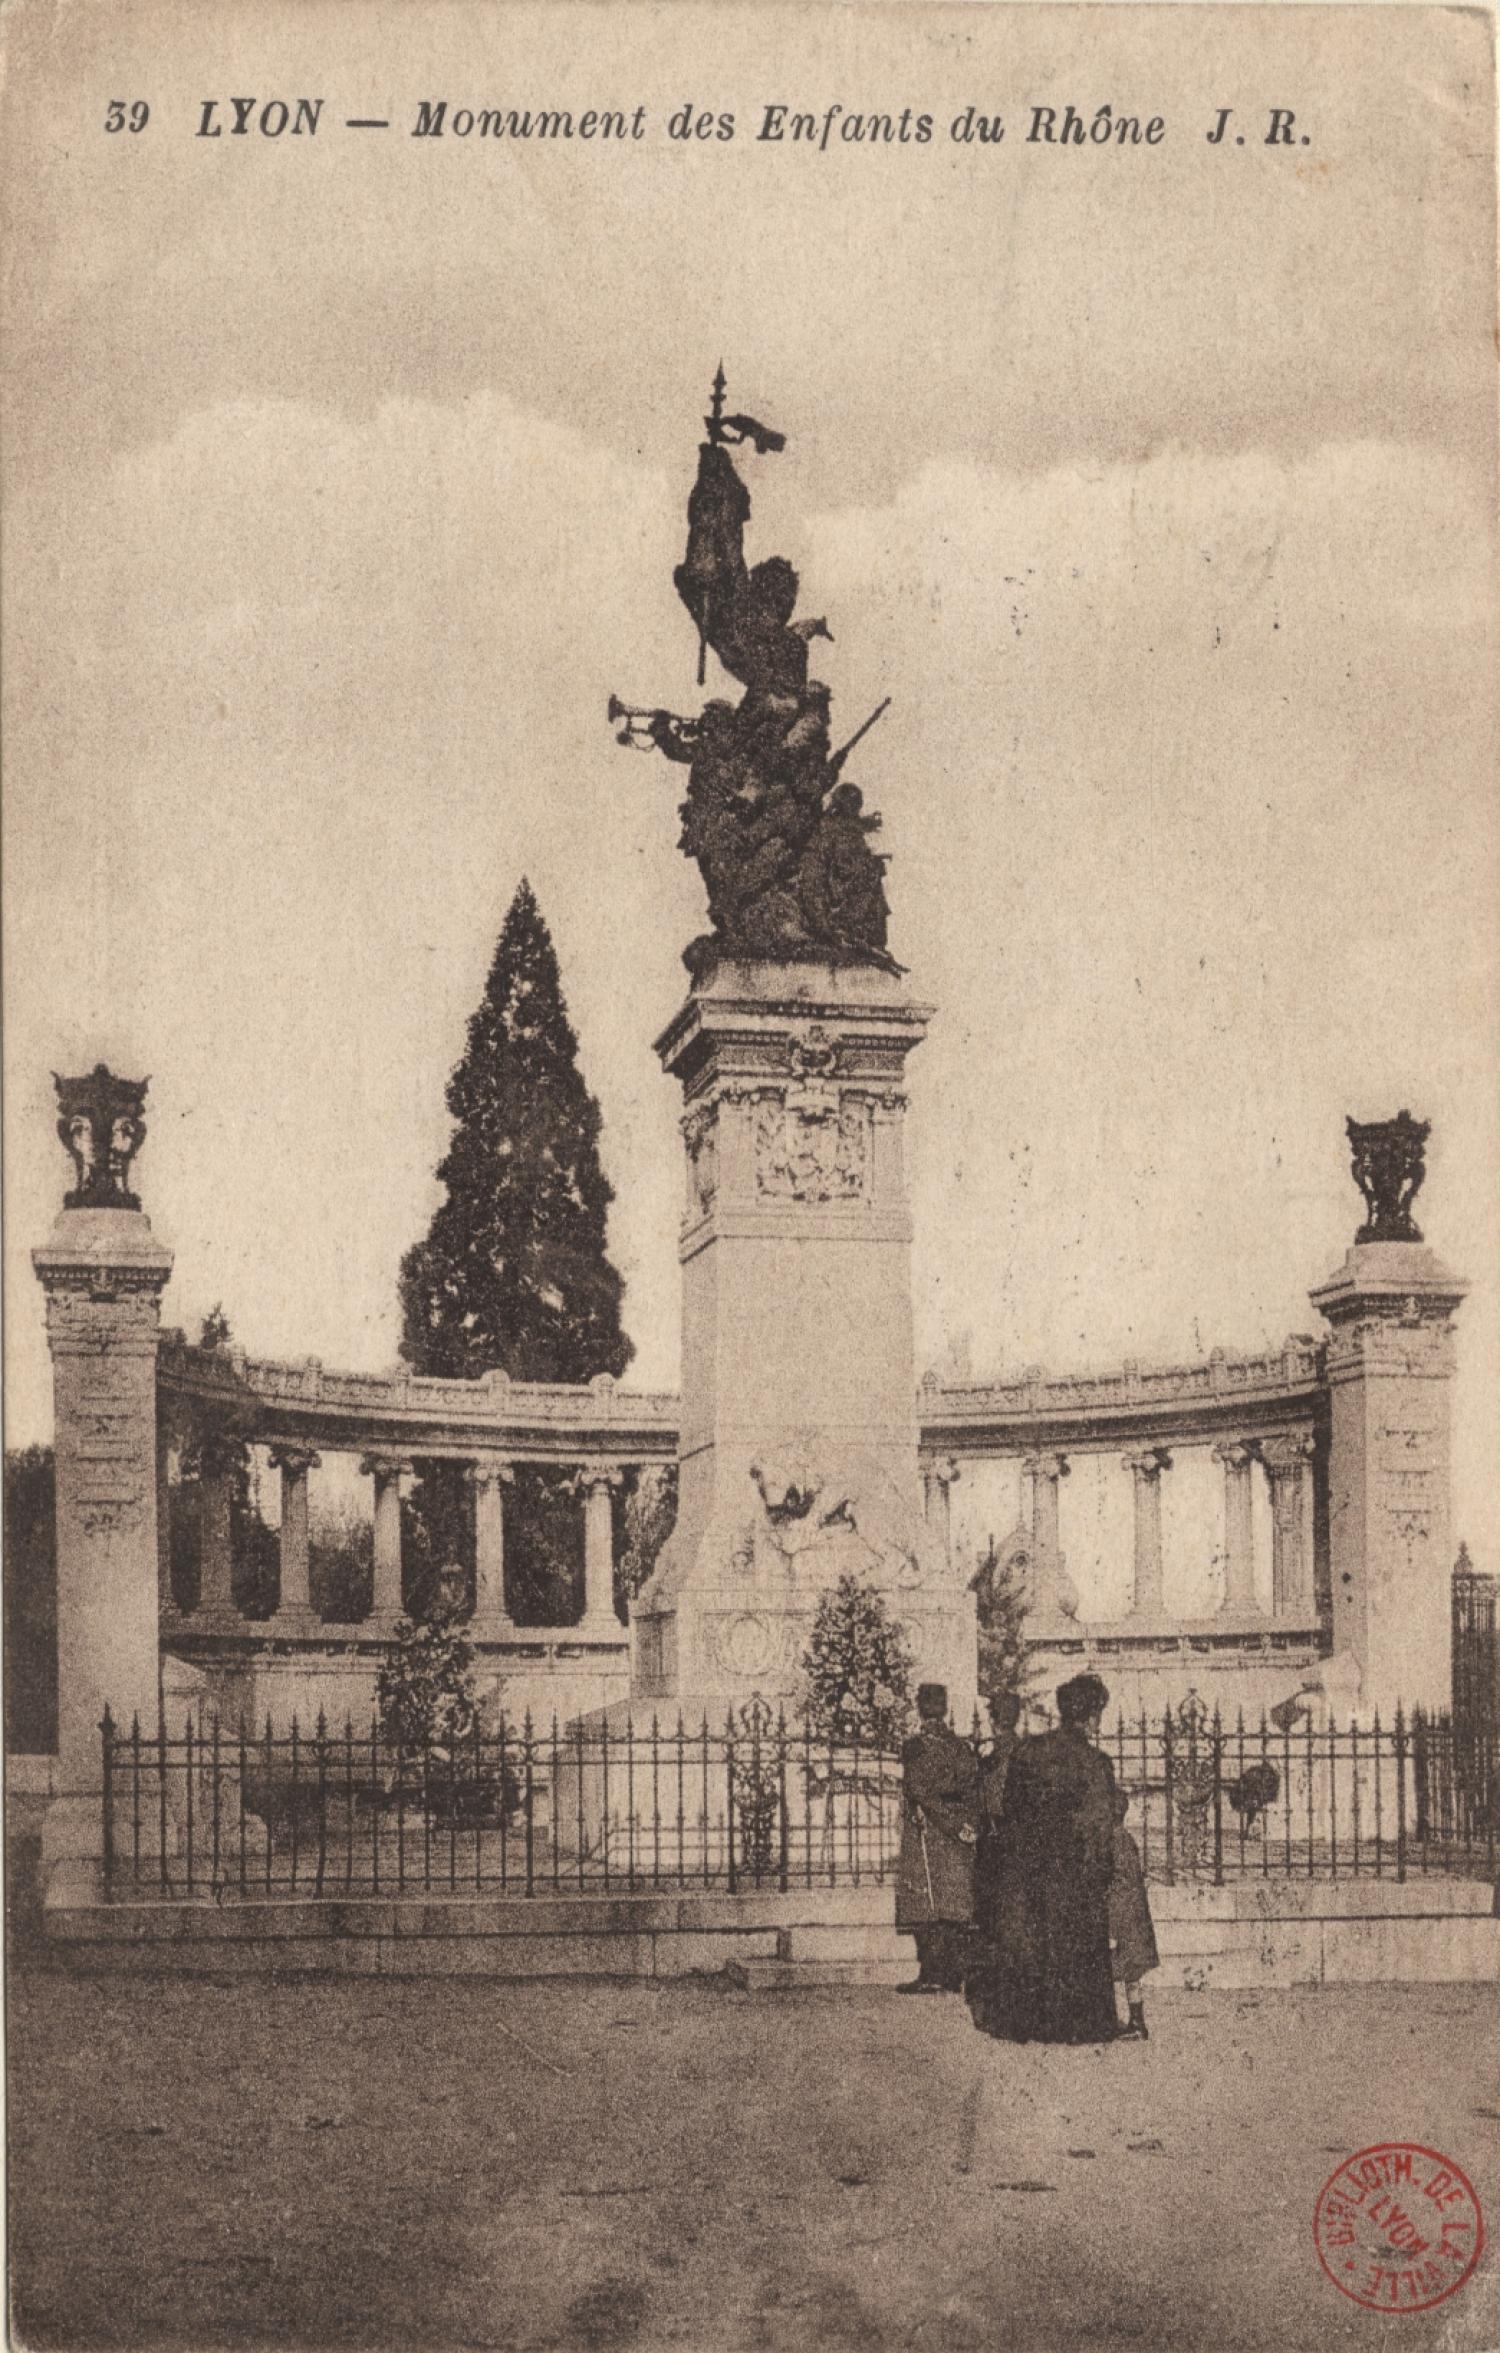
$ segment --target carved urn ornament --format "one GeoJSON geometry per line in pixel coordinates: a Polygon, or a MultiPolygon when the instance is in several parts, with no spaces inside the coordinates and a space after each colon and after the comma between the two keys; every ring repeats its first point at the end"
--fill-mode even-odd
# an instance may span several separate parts
{"type": "Polygon", "coordinates": [[[131,1163],[147,1137],[142,1111],[150,1079],[135,1081],[115,1077],[102,1062],[86,1077],[66,1078],[53,1073],[59,1108],[57,1134],[73,1160],[77,1181],[63,1201],[66,1209],[113,1208],[139,1210],[140,1199],[129,1187],[131,1163]]]}
{"type": "Polygon", "coordinates": [[[1351,1148],[1353,1177],[1365,1200],[1368,1216],[1355,1238],[1357,1244],[1376,1242],[1421,1242],[1423,1237],[1410,1212],[1425,1175],[1424,1148],[1431,1122],[1418,1121],[1404,1108],[1393,1119],[1363,1124],[1347,1118],[1346,1129],[1351,1148]]]}

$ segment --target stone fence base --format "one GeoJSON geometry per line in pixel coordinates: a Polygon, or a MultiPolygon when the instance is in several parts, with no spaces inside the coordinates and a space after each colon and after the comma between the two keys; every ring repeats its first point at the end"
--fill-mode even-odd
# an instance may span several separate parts
{"type": "MultiPolygon", "coordinates": [[[[729,1895],[685,1891],[597,1897],[430,1896],[282,1901],[90,1903],[47,1907],[44,1931],[57,1960],[72,1969],[175,1974],[674,1978],[727,1971],[750,1989],[896,1985],[914,1973],[914,1946],[895,1932],[892,1889],[878,1887],[729,1895]]],[[[1500,1980],[1500,1926],[1488,1883],[1428,1878],[1410,1882],[1245,1882],[1227,1887],[1155,1887],[1150,1892],[1163,1964],[1149,1986],[1201,1990],[1319,1986],[1346,1983],[1500,1980]]]]}

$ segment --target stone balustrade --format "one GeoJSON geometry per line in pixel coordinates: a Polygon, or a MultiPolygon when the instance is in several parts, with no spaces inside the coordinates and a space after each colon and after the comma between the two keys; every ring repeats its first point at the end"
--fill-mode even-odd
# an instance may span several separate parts
{"type": "Polygon", "coordinates": [[[578,1385],[511,1382],[503,1372],[491,1372],[478,1380],[432,1379],[408,1373],[366,1374],[328,1371],[316,1357],[297,1363],[252,1358],[239,1351],[207,1349],[187,1344],[179,1331],[165,1333],[157,1360],[160,1387],[198,1405],[231,1415],[238,1436],[267,1443],[294,1436],[305,1443],[353,1452],[466,1458],[492,1450],[510,1461],[577,1462],[581,1452],[617,1464],[675,1460],[678,1400],[673,1393],[623,1390],[607,1374],[578,1385]]]}
{"type": "MultiPolygon", "coordinates": [[[[675,1460],[679,1411],[677,1393],[625,1390],[606,1374],[578,1385],[513,1382],[499,1371],[475,1380],[435,1380],[400,1371],[384,1375],[328,1371],[317,1358],[285,1363],[193,1346],[169,1330],[158,1354],[159,1385],[191,1401],[233,1409],[238,1433],[267,1441],[291,1431],[311,1443],[357,1451],[386,1449],[467,1458],[480,1444],[516,1461],[578,1460],[579,1450],[614,1464],[675,1460]]],[[[1326,1398],[1325,1343],[1293,1334],[1276,1350],[1237,1354],[1220,1348],[1193,1362],[1149,1366],[1132,1360],[1106,1371],[1051,1376],[1035,1368],[987,1383],[945,1383],[929,1372],[917,1394],[917,1415],[924,1451],[932,1460],[1025,1453],[1043,1444],[1065,1452],[1109,1446],[1121,1436],[1159,1443],[1304,1425],[1326,1398]]]]}
{"type": "Polygon", "coordinates": [[[956,1456],[1022,1453],[1042,1444],[1066,1452],[1111,1445],[1120,1435],[1164,1445],[1197,1437],[1307,1421],[1326,1392],[1325,1344],[1305,1335],[1290,1335],[1279,1349],[1239,1354],[1216,1348],[1204,1360],[1151,1366],[1131,1359],[1111,1370],[1052,1376],[1035,1367],[988,1383],[945,1383],[929,1372],[919,1391],[918,1416],[925,1444],[956,1456]]]}

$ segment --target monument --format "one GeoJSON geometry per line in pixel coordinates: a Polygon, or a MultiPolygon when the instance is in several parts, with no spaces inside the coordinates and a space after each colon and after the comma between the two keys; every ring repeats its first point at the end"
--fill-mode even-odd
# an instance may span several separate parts
{"type": "Polygon", "coordinates": [[[633,1698],[690,1709],[796,1696],[800,1660],[820,1594],[849,1573],[876,1589],[908,1633],[920,1676],[948,1684],[957,1721],[966,1724],[976,1694],[974,1603],[948,1545],[946,1487],[929,1478],[935,1509],[926,1517],[918,1454],[910,1266],[911,1222],[903,1154],[906,1057],[923,1039],[932,1009],[913,1001],[887,945],[886,859],[870,843],[880,824],[843,770],[882,705],[838,751],[831,748],[829,687],[809,675],[812,641],[831,636],[824,619],[797,619],[798,575],[777,555],[748,566],[743,542],[752,504],[730,451],[780,452],[785,440],[747,416],[726,416],[720,369],[689,503],[687,549],[674,581],[699,635],[701,683],[709,651],[744,690],[738,702],[715,697],[696,718],[611,701],[621,740],[688,768],[679,847],[700,866],[711,927],[684,952],[692,987],[656,1049],[683,1091],[682,1382],[678,1523],[633,1611],[633,1698]]]}
{"type": "Polygon", "coordinates": [[[132,1162],[145,1140],[144,1106],[148,1082],[120,1079],[101,1064],[82,1078],[56,1077],[59,1137],[72,1158],[76,1179],[46,1243],[32,1254],[46,1296],[47,1333],[54,1373],[59,1722],[55,1794],[43,1826],[42,1866],[49,1903],[91,1892],[101,1848],[101,1722],[108,1707],[125,1733],[136,1718],[149,1735],[157,1723],[161,1668],[158,1648],[159,1486],[156,1358],[160,1337],[160,1297],[172,1271],[172,1253],[157,1241],[130,1182],[132,1162]]]}
{"type": "Polygon", "coordinates": [[[1330,1393],[1329,1522],[1333,1651],[1358,1663],[1362,1708],[1445,1707],[1450,1697],[1450,1589],[1449,1472],[1455,1314],[1468,1289],[1424,1242],[1411,1210],[1424,1176],[1428,1126],[1404,1110],[1388,1121],[1347,1124],[1354,1175],[1368,1212],[1339,1270],[1309,1296],[1331,1327],[1326,1362],[1330,1393]]]}

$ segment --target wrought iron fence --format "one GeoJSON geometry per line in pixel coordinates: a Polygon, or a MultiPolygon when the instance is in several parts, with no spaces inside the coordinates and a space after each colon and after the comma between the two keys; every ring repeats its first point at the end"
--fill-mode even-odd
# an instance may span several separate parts
{"type": "Polygon", "coordinates": [[[541,1727],[529,1716],[476,1729],[456,1746],[402,1750],[383,1741],[378,1724],[331,1730],[321,1716],[312,1732],[194,1722],[123,1732],[107,1714],[103,1724],[104,1882],[110,1895],[203,1894],[216,1898],[473,1891],[529,1896],[703,1888],[725,1891],[878,1883],[890,1874],[900,1844],[901,1759],[854,1738],[827,1738],[761,1708],[745,1708],[717,1729],[688,1723],[541,1727]]]}
{"type": "MultiPolygon", "coordinates": [[[[456,1746],[403,1750],[384,1743],[378,1726],[276,1730],[184,1718],[181,1728],[102,1725],[104,1880],[109,1896],[204,1895],[216,1900],[473,1891],[532,1896],[705,1888],[728,1893],[884,1883],[894,1877],[903,1813],[900,1755],[852,1737],[831,1738],[754,1704],[723,1721],[538,1726],[531,1717],[476,1729],[456,1746]]],[[[1192,1701],[1166,1715],[1118,1721],[1103,1737],[1148,1877],[1162,1882],[1448,1874],[1494,1878],[1500,1806],[1496,1740],[1424,1713],[1340,1726],[1281,1716],[1227,1725],[1192,1701]]]]}
{"type": "Polygon", "coordinates": [[[1390,1721],[1319,1722],[1290,1708],[1230,1726],[1192,1701],[1154,1720],[1120,1721],[1101,1744],[1112,1757],[1117,1785],[1132,1799],[1125,1826],[1136,1839],[1148,1877],[1161,1881],[1381,1877],[1444,1874],[1494,1879],[1500,1822],[1500,1777],[1495,1740],[1477,1741],[1446,1716],[1398,1710],[1390,1721]]]}

